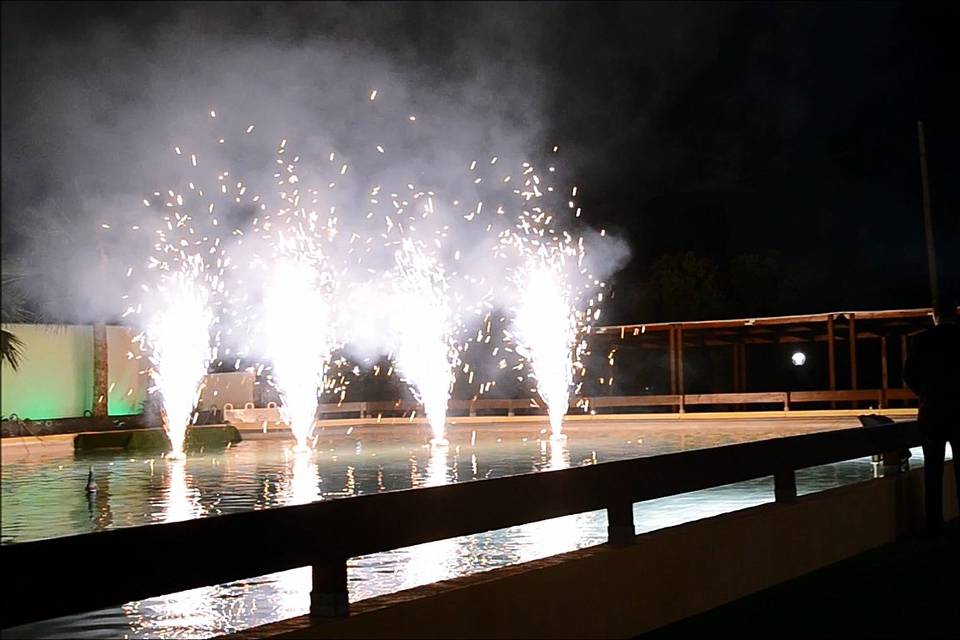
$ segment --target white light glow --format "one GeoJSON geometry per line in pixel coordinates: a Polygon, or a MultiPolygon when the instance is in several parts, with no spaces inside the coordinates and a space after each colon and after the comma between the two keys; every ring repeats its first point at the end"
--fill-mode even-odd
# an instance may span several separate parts
{"type": "Polygon", "coordinates": [[[282,401],[280,409],[283,420],[290,426],[297,443],[297,450],[304,451],[309,450],[314,427],[318,396],[334,345],[328,285],[321,268],[302,259],[280,258],[272,265],[270,283],[267,288],[265,313],[267,350],[273,364],[273,381],[281,393],[282,401]]]}
{"type": "Polygon", "coordinates": [[[517,344],[517,352],[530,362],[533,375],[537,382],[537,391],[546,403],[548,407],[552,435],[556,438],[562,437],[562,422],[569,406],[569,394],[573,381],[574,350],[577,334],[577,324],[575,312],[564,285],[558,263],[554,265],[538,260],[536,264],[520,275],[518,285],[520,293],[511,331],[517,344]]]}
{"type": "Polygon", "coordinates": [[[163,424],[173,447],[168,457],[184,458],[184,439],[212,356],[209,332],[213,319],[208,303],[208,290],[198,281],[200,272],[199,261],[189,261],[194,268],[189,271],[176,271],[165,278],[157,288],[159,311],[150,319],[144,336],[151,349],[153,392],[159,392],[162,401],[163,424]]]}
{"type": "Polygon", "coordinates": [[[442,266],[409,240],[404,240],[395,257],[397,270],[395,284],[399,301],[392,319],[397,337],[397,350],[395,356],[398,368],[416,398],[423,406],[433,433],[433,443],[445,446],[445,426],[447,405],[455,379],[454,369],[459,363],[459,356],[453,337],[455,324],[447,298],[447,287],[442,266]]]}

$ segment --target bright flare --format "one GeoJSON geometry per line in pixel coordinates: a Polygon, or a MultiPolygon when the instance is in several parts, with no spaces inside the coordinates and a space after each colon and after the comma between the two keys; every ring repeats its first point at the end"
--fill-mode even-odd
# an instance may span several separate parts
{"type": "Polygon", "coordinates": [[[404,240],[395,255],[397,269],[395,285],[399,301],[392,319],[394,323],[398,347],[395,355],[398,368],[416,398],[423,406],[432,429],[434,445],[446,445],[445,424],[447,405],[455,380],[455,369],[461,360],[452,335],[455,325],[447,300],[447,286],[442,268],[439,263],[426,255],[410,240],[404,240]]]}
{"type": "Polygon", "coordinates": [[[574,349],[577,337],[577,323],[576,314],[563,280],[559,261],[553,269],[548,262],[536,261],[535,266],[518,275],[519,301],[515,310],[511,333],[517,344],[517,352],[530,362],[533,376],[537,382],[537,390],[547,405],[553,438],[561,438],[562,421],[569,407],[569,394],[573,381],[574,349]]]}
{"type": "Polygon", "coordinates": [[[209,331],[214,318],[208,304],[208,290],[195,279],[198,272],[177,271],[166,278],[158,287],[160,310],[147,325],[145,337],[152,350],[150,358],[152,365],[153,391],[160,394],[162,401],[163,425],[171,442],[172,450],[168,458],[183,458],[186,430],[191,421],[205,375],[212,357],[209,331]]]}
{"type": "Polygon", "coordinates": [[[306,451],[310,449],[318,400],[318,389],[322,387],[334,344],[331,328],[331,316],[329,296],[320,268],[302,260],[282,258],[272,266],[271,281],[266,296],[267,349],[273,363],[273,380],[280,392],[283,401],[280,409],[283,419],[290,427],[297,442],[295,451],[306,451]]]}

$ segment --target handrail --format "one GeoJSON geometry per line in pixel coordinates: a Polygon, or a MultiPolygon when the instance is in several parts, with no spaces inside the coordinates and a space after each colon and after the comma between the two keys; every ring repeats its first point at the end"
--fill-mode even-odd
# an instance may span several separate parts
{"type": "MultiPolygon", "coordinates": [[[[623,396],[605,396],[581,397],[579,405],[588,408],[675,407],[717,405],[781,404],[787,411],[792,405],[813,403],[873,401],[882,407],[888,400],[915,400],[916,396],[908,389],[890,388],[886,390],[880,389],[774,392],[757,392],[686,394],[666,394],[623,396]]],[[[388,411],[409,412],[422,409],[417,402],[410,400],[394,400],[390,401],[360,401],[319,404],[318,415],[334,415],[348,413],[357,413],[366,418],[377,412],[388,411]]],[[[511,416],[515,410],[537,410],[544,414],[547,408],[536,398],[499,399],[495,398],[479,398],[471,400],[451,399],[448,404],[449,411],[467,411],[472,417],[479,410],[506,409],[511,416]]],[[[238,415],[251,410],[231,409],[238,415]]]]}
{"type": "Polygon", "coordinates": [[[17,585],[5,598],[5,627],[112,606],[129,601],[311,565],[313,569],[312,615],[343,615],[347,612],[346,558],[607,508],[611,543],[628,543],[634,539],[632,503],[774,475],[777,501],[796,498],[793,470],[917,446],[920,437],[915,421],[874,428],[853,428],[603,463],[590,466],[338,499],[299,505],[0,546],[4,566],[17,585]],[[282,541],[259,550],[250,548],[249,540],[278,540],[282,541]],[[157,559],[150,564],[137,563],[144,556],[157,559]],[[69,575],[51,576],[58,571],[68,571],[69,575]],[[536,497],[521,502],[516,496],[536,497]]]}

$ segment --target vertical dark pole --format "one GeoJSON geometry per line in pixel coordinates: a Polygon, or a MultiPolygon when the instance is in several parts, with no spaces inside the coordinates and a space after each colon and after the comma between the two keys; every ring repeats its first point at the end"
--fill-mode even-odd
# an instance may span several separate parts
{"type": "Polygon", "coordinates": [[[903,378],[902,373],[905,368],[907,357],[908,348],[907,345],[907,335],[901,335],[900,342],[901,368],[901,388],[906,388],[906,384],[903,378]]]}
{"type": "Polygon", "coordinates": [[[888,373],[888,361],[887,338],[888,337],[884,336],[881,339],[881,372],[882,376],[881,385],[881,397],[880,408],[887,408],[888,403],[887,394],[889,386],[888,373]]]}
{"type": "MultiPolygon", "coordinates": [[[[849,313],[849,323],[848,327],[849,333],[849,348],[851,390],[857,390],[857,370],[856,333],[855,314],[849,313]]],[[[857,408],[857,403],[855,400],[850,403],[852,408],[857,408]]]]}
{"type": "Polygon", "coordinates": [[[613,364],[613,359],[610,355],[610,351],[613,351],[613,347],[611,346],[608,352],[608,373],[607,384],[608,390],[607,395],[612,397],[613,391],[612,382],[614,365],[613,364]]]}
{"type": "Polygon", "coordinates": [[[732,391],[735,393],[740,393],[739,384],[740,375],[739,370],[739,344],[735,342],[732,345],[732,361],[733,365],[732,378],[732,391]]]}
{"type": "Polygon", "coordinates": [[[625,502],[620,502],[607,508],[608,524],[608,543],[616,545],[623,545],[632,543],[635,538],[635,529],[633,517],[633,504],[625,500],[625,502]]]}
{"type": "Polygon", "coordinates": [[[677,367],[677,380],[678,392],[680,395],[680,412],[683,413],[685,409],[683,396],[685,392],[684,387],[683,352],[683,330],[682,325],[678,325],[676,337],[677,367]]]}
{"type": "Polygon", "coordinates": [[[346,617],[349,613],[349,602],[347,584],[347,564],[345,558],[327,558],[312,565],[312,583],[310,615],[316,617],[346,617]]]}
{"type": "MultiPolygon", "coordinates": [[[[904,373],[908,354],[908,341],[906,335],[901,335],[900,343],[901,361],[901,373],[900,377],[901,381],[901,388],[906,389],[907,387],[905,380],[903,378],[903,371],[904,373]]],[[[904,399],[903,404],[904,408],[910,406],[910,402],[908,399],[904,399]]]]}
{"type": "Polygon", "coordinates": [[[932,302],[934,306],[939,296],[937,263],[935,251],[935,244],[932,223],[932,218],[925,139],[924,127],[922,121],[917,122],[919,152],[921,171],[923,213],[924,219],[928,264],[929,283],[932,302]]]}
{"type": "MultiPolygon", "coordinates": [[[[836,391],[836,378],[835,347],[834,320],[833,315],[829,315],[827,322],[828,361],[829,375],[829,385],[831,391],[836,391]]],[[[831,408],[836,408],[836,402],[831,400],[831,408]]]]}
{"type": "Polygon", "coordinates": [[[668,350],[669,357],[670,394],[677,394],[676,379],[675,339],[675,332],[674,327],[672,324],[669,328],[668,350]]]}
{"type": "Polygon", "coordinates": [[[740,353],[740,391],[744,393],[747,392],[747,370],[746,347],[746,343],[742,341],[739,345],[740,353]]]}
{"type": "Polygon", "coordinates": [[[790,502],[796,500],[797,496],[797,491],[795,473],[793,470],[784,470],[776,473],[774,477],[775,491],[775,498],[776,502],[790,502]]]}

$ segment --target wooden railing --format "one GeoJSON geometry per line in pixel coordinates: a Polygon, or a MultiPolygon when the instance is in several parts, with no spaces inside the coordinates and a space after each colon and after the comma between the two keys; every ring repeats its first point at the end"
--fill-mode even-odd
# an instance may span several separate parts
{"type": "Polygon", "coordinates": [[[5,595],[3,627],[118,605],[125,602],[307,566],[313,567],[312,616],[342,616],[348,612],[346,563],[348,558],[606,508],[610,544],[629,544],[634,540],[633,503],[773,475],[777,501],[796,500],[795,470],[917,446],[920,437],[915,422],[904,422],[880,427],[847,429],[709,448],[567,469],[340,499],[163,524],[143,526],[3,546],[0,550],[10,590],[5,595]],[[250,540],[271,540],[272,544],[251,545],[250,540]]]}
{"type": "MultiPolygon", "coordinates": [[[[819,403],[870,404],[877,408],[888,408],[890,401],[916,401],[916,396],[907,389],[870,389],[864,390],[770,392],[647,395],[625,396],[602,396],[581,398],[579,407],[571,408],[571,413],[594,409],[620,409],[661,407],[668,411],[686,411],[687,407],[704,406],[742,407],[752,405],[778,405],[785,412],[802,405],[819,403]]],[[[422,412],[422,408],[414,401],[389,401],[351,402],[320,404],[317,411],[320,416],[339,416],[350,415],[363,418],[394,414],[409,415],[414,411],[422,412]]],[[[545,415],[546,408],[541,401],[532,398],[512,399],[480,399],[472,400],[449,400],[448,409],[452,415],[476,416],[481,411],[506,411],[507,416],[513,416],[519,411],[545,415]]],[[[226,405],[223,416],[227,421],[244,422],[279,421],[279,410],[275,408],[233,408],[226,405]]]]}

